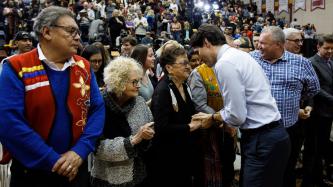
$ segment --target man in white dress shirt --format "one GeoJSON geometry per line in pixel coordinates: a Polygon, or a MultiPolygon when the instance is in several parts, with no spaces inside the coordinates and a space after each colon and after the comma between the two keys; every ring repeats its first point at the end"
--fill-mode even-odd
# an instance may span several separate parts
{"type": "Polygon", "coordinates": [[[283,176],[289,155],[290,149],[290,144],[288,135],[283,126],[279,125],[278,121],[281,117],[277,107],[276,102],[272,95],[269,82],[262,69],[254,59],[249,54],[231,47],[227,44],[224,36],[222,32],[216,25],[204,24],[199,27],[198,32],[193,35],[191,39],[191,45],[199,51],[199,54],[207,65],[214,68],[214,70],[224,102],[224,108],[214,114],[210,114],[200,113],[193,116],[195,119],[202,120],[203,127],[206,128],[215,121],[221,121],[233,127],[239,127],[242,133],[241,143],[242,165],[240,186],[245,187],[261,186],[282,187],[283,176]]]}

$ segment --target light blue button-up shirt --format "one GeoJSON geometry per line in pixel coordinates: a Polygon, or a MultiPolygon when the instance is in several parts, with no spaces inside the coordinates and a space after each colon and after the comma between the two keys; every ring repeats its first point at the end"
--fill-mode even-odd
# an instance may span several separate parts
{"type": "Polygon", "coordinates": [[[227,45],[223,45],[218,51],[217,62],[214,67],[214,69],[223,98],[224,102],[224,107],[220,112],[223,119],[227,124],[244,129],[250,129],[257,128],[274,121],[278,121],[281,117],[276,102],[271,93],[271,90],[269,82],[263,70],[258,64],[248,53],[238,50],[227,45]]]}

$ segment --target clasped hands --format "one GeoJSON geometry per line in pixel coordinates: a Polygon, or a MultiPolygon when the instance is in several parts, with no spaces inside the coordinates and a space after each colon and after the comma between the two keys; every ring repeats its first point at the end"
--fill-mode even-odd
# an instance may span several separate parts
{"type": "Polygon", "coordinates": [[[81,165],[83,161],[81,157],[76,153],[73,151],[67,151],[66,153],[62,154],[55,164],[52,169],[52,172],[55,172],[60,175],[66,177],[71,181],[75,178],[78,172],[78,170],[81,165]]]}
{"type": "Polygon", "coordinates": [[[303,109],[299,109],[299,118],[304,119],[305,119],[309,118],[312,110],[312,107],[308,106],[307,106],[303,109]]]}
{"type": "Polygon", "coordinates": [[[152,139],[155,133],[154,128],[153,129],[154,122],[151,122],[147,123],[139,128],[138,132],[132,137],[131,141],[132,145],[135,145],[139,143],[143,140],[148,140],[152,139]]]}
{"type": "Polygon", "coordinates": [[[190,130],[193,131],[199,128],[206,129],[211,127],[214,122],[214,120],[212,114],[209,114],[200,112],[192,116],[192,119],[189,125],[190,126],[190,130]]]}

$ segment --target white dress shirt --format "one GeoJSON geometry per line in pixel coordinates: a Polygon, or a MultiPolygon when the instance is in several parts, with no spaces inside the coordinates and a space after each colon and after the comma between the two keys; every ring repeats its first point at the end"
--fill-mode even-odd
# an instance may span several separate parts
{"type": "Polygon", "coordinates": [[[214,69],[222,95],[224,102],[224,107],[220,112],[223,119],[228,125],[239,127],[242,129],[250,129],[257,128],[274,121],[278,121],[281,117],[275,100],[272,96],[269,82],[262,69],[258,64],[248,53],[238,50],[227,45],[223,45],[218,51],[217,62],[214,67],[214,69]]]}

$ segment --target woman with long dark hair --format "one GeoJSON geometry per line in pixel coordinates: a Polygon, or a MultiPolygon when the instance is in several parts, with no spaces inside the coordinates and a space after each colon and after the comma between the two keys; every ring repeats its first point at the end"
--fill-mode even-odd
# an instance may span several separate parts
{"type": "Polygon", "coordinates": [[[152,95],[153,95],[154,89],[153,85],[149,77],[149,72],[154,68],[154,64],[155,58],[153,49],[154,48],[143,45],[137,45],[133,50],[132,55],[131,53],[131,58],[135,59],[142,67],[143,69],[143,75],[141,81],[140,80],[141,86],[139,91],[139,95],[143,97],[146,101],[146,102],[150,103],[152,95]]]}
{"type": "Polygon", "coordinates": [[[96,46],[97,45],[87,45],[83,50],[81,56],[85,58],[89,61],[94,72],[96,77],[96,81],[97,81],[99,87],[104,87],[103,74],[103,70],[105,66],[105,61],[102,50],[101,48],[96,46]]]}

